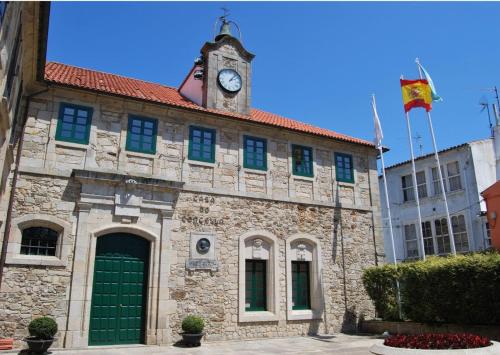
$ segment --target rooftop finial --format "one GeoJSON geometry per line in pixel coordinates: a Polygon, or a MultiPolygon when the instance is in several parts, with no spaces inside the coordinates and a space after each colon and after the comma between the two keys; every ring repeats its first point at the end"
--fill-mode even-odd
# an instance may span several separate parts
{"type": "Polygon", "coordinates": [[[238,25],[233,21],[227,19],[229,15],[229,10],[224,7],[220,8],[223,10],[223,15],[218,18],[215,24],[215,29],[220,21],[221,24],[219,32],[215,37],[214,41],[218,41],[221,39],[225,36],[232,36],[231,30],[230,28],[230,24],[233,24],[237,29],[239,34],[240,40],[241,42],[241,33],[238,25]]]}

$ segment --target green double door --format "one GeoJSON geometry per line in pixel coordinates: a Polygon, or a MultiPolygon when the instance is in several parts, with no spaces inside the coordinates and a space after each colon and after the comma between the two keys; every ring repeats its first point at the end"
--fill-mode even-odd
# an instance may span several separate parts
{"type": "Polygon", "coordinates": [[[91,308],[89,338],[89,345],[137,344],[144,343],[149,255],[149,242],[140,237],[123,233],[116,233],[100,237],[97,240],[94,272],[92,302],[91,308]]]}

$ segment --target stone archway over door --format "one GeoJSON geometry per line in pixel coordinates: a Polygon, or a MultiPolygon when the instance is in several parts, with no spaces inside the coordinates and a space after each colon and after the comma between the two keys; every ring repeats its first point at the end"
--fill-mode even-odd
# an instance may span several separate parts
{"type": "Polygon", "coordinates": [[[146,314],[146,307],[150,243],[146,239],[127,233],[112,233],[97,238],[93,283],[89,335],[89,345],[137,344],[145,342],[146,314]]]}

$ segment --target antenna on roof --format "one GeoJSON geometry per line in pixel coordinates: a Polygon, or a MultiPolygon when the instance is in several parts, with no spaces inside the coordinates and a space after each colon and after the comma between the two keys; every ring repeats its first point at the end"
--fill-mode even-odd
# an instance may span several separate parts
{"type": "Polygon", "coordinates": [[[423,150],[422,137],[419,133],[420,132],[416,132],[416,135],[412,138],[415,139],[419,147],[420,152],[420,156],[424,155],[423,154],[423,150]]]}
{"type": "Polygon", "coordinates": [[[490,133],[493,138],[493,129],[490,112],[488,99],[487,98],[486,96],[482,96],[479,102],[479,104],[481,107],[480,113],[481,111],[482,113],[485,109],[487,111],[489,123],[490,133]]]}

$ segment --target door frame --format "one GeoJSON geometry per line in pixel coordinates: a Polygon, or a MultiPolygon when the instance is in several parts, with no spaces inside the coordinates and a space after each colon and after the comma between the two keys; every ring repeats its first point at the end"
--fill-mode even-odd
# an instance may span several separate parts
{"type": "MultiPolygon", "coordinates": [[[[151,245],[150,241],[135,234],[129,233],[120,232],[118,233],[110,233],[101,235],[100,237],[95,239],[96,241],[96,249],[97,251],[97,246],[101,238],[124,236],[130,239],[131,238],[135,239],[139,241],[140,240],[144,248],[146,248],[147,259],[145,263],[145,268],[144,272],[146,273],[145,285],[143,285],[143,295],[142,306],[144,314],[143,316],[142,323],[143,330],[140,337],[139,342],[135,343],[122,343],[117,339],[119,341],[112,344],[90,344],[90,336],[89,339],[89,346],[117,345],[134,344],[146,344],[146,327],[148,314],[147,311],[147,305],[149,289],[149,270],[150,264],[149,259],[151,255],[150,251],[151,245]]],[[[90,313],[92,316],[92,306],[94,294],[92,291],[90,313]]],[[[118,334],[120,334],[120,319],[117,319],[118,330],[118,334]]],[[[93,276],[95,276],[95,260],[97,257],[97,252],[94,257],[94,265],[93,276]]],[[[115,249],[115,251],[120,251],[119,249],[115,249]]],[[[89,333],[90,331],[90,322],[89,324],[89,333]]],[[[93,289],[94,284],[92,284],[93,289]]]]}
{"type": "Polygon", "coordinates": [[[143,225],[125,225],[114,223],[93,231],[87,234],[87,240],[76,241],[75,249],[83,253],[88,251],[86,256],[80,255],[86,259],[83,265],[77,265],[76,259],[73,270],[67,332],[67,344],[70,347],[88,347],[89,341],[90,319],[91,304],[93,291],[93,283],[97,238],[106,235],[116,233],[125,233],[144,238],[150,242],[148,283],[146,294],[147,299],[146,303],[145,318],[145,337],[144,342],[147,344],[155,344],[158,313],[158,279],[160,262],[160,237],[143,225]]]}

